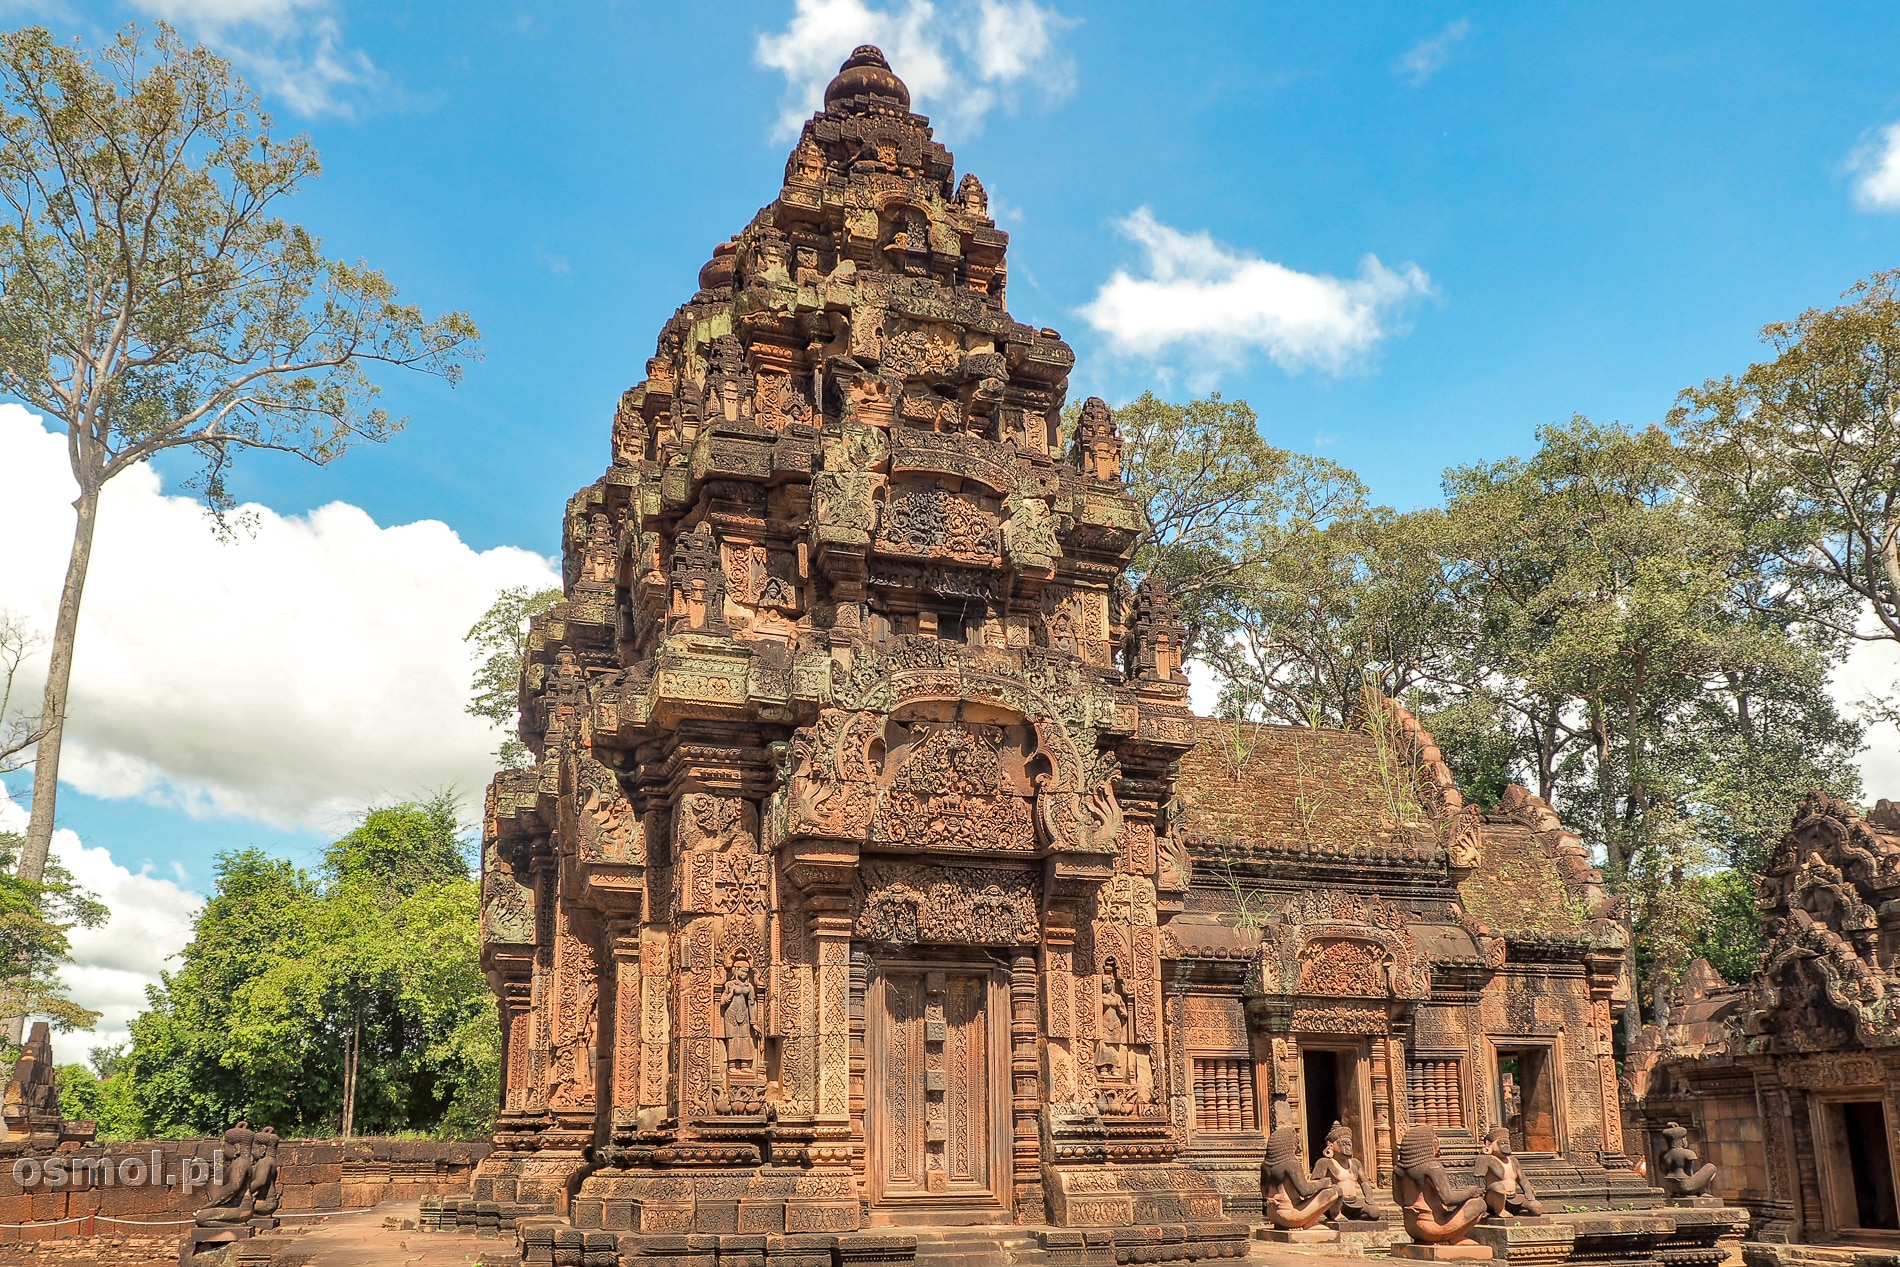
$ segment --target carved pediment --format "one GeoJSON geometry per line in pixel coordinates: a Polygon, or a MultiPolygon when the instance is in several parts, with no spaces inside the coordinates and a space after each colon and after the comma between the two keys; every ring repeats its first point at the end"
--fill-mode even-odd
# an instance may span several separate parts
{"type": "Polygon", "coordinates": [[[1759,884],[1758,902],[1770,940],[1752,987],[1751,1046],[1773,1050],[1817,1050],[1854,1045],[1900,1044],[1900,923],[1894,899],[1900,896],[1900,840],[1872,829],[1848,803],[1820,793],[1804,799],[1759,884]]]}

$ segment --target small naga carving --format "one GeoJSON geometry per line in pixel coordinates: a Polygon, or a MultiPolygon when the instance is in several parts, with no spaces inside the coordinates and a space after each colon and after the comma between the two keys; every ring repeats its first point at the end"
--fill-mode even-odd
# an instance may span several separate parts
{"type": "Polygon", "coordinates": [[[1192,863],[1183,839],[1178,835],[1170,833],[1158,836],[1156,841],[1157,859],[1157,887],[1167,892],[1184,892],[1189,889],[1192,876],[1192,863]]]}
{"type": "Polygon", "coordinates": [[[1085,801],[1086,821],[1086,835],[1091,846],[1105,852],[1115,850],[1124,820],[1124,814],[1116,794],[1116,785],[1121,773],[1119,761],[1113,753],[1102,753],[1090,773],[1085,801]]]}
{"type": "Polygon", "coordinates": [[[1499,1127],[1491,1133],[1473,1169],[1484,1190],[1484,1200],[1489,1216],[1496,1218],[1508,1215],[1532,1217],[1541,1215],[1542,1207],[1528,1178],[1513,1153],[1509,1129],[1499,1127]]]}
{"type": "Polygon", "coordinates": [[[1262,1173],[1263,1204],[1268,1219],[1276,1227],[1288,1230],[1308,1229],[1335,1216],[1342,1202],[1342,1191],[1336,1184],[1316,1182],[1308,1173],[1301,1155],[1301,1140],[1295,1127],[1283,1126],[1273,1131],[1269,1138],[1262,1173]]]}
{"type": "Polygon", "coordinates": [[[1455,874],[1462,875],[1475,869],[1482,863],[1482,815],[1475,805],[1465,805],[1454,815],[1447,830],[1446,843],[1447,863],[1455,874]]]}
{"type": "Polygon", "coordinates": [[[1688,1130],[1672,1120],[1662,1132],[1668,1145],[1661,1158],[1660,1183],[1666,1193],[1675,1198],[1694,1198],[1706,1195],[1713,1185],[1718,1168],[1711,1162],[1697,1166],[1698,1154],[1688,1146],[1688,1130]]]}
{"type": "Polygon", "coordinates": [[[1340,1196],[1338,1214],[1349,1220],[1364,1221],[1378,1220],[1380,1216],[1370,1203],[1370,1187],[1362,1163],[1354,1154],[1354,1143],[1351,1131],[1337,1120],[1329,1130],[1321,1157],[1311,1172],[1316,1181],[1338,1188],[1340,1196]]]}
{"type": "Polygon", "coordinates": [[[1414,1125],[1402,1138],[1393,1174],[1393,1196],[1401,1208],[1405,1230],[1414,1242],[1431,1245],[1472,1244],[1469,1231],[1488,1213],[1484,1190],[1478,1185],[1454,1187],[1440,1159],[1441,1146],[1434,1128],[1414,1125]]]}

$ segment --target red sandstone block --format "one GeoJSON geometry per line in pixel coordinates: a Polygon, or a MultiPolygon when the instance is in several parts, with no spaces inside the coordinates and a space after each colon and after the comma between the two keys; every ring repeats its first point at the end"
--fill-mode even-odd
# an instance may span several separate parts
{"type": "Polygon", "coordinates": [[[300,1190],[287,1190],[285,1194],[285,1208],[300,1210],[331,1210],[341,1208],[342,1186],[339,1182],[311,1184],[300,1190]],[[291,1204],[293,1197],[297,1200],[295,1205],[291,1204]]]}

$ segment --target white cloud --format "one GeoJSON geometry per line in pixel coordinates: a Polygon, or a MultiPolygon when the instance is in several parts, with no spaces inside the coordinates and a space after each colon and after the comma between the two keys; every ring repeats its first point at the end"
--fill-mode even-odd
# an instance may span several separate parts
{"type": "MultiPolygon", "coordinates": [[[[63,971],[72,999],[103,1016],[89,1035],[54,1035],[55,1058],[64,1064],[83,1061],[92,1046],[127,1042],[130,1020],[146,1006],[145,986],[158,984],[160,973],[191,939],[193,918],[204,900],[199,894],[152,874],[149,867],[136,874],[115,863],[106,849],[85,846],[73,831],[61,829],[54,834],[51,853],[73,874],[80,886],[97,896],[111,911],[108,921],[97,929],[75,929],[70,935],[74,962],[63,971]]],[[[23,832],[28,814],[0,788],[0,831],[23,832]]]]}
{"type": "Polygon", "coordinates": [[[1900,121],[1879,128],[1850,158],[1850,169],[1858,175],[1854,185],[1855,200],[1862,209],[1876,211],[1900,211],[1900,121]]]}
{"type": "MultiPolygon", "coordinates": [[[[196,814],[245,814],[282,826],[332,829],[367,802],[409,796],[451,784],[473,796],[487,783],[497,736],[487,723],[463,713],[472,666],[463,636],[502,587],[558,585],[558,573],[544,557],[507,546],[477,553],[438,520],[380,527],[363,510],[339,501],[294,518],[249,505],[257,530],[227,545],[214,538],[194,500],[164,494],[156,471],[139,466],[107,485],[77,641],[62,778],[88,794],[175,803],[196,814]]],[[[0,404],[0,601],[50,632],[70,539],[73,490],[62,439],[18,406],[0,404]]]]}
{"type": "Polygon", "coordinates": [[[1424,84],[1449,64],[1457,49],[1470,34],[1471,24],[1468,19],[1461,18],[1452,22],[1435,35],[1416,44],[1401,57],[1394,68],[1394,73],[1415,86],[1424,84]]]}
{"type": "Polygon", "coordinates": [[[331,12],[332,0],[133,0],[136,5],[155,16],[173,22],[230,58],[266,95],[276,97],[297,114],[351,116],[360,93],[380,85],[383,77],[365,52],[345,45],[339,24],[331,12]]]}
{"type": "Polygon", "coordinates": [[[1413,263],[1391,270],[1370,254],[1362,260],[1358,277],[1350,279],[1303,273],[1221,244],[1205,232],[1184,233],[1163,224],[1144,206],[1116,226],[1146,254],[1146,276],[1137,277],[1118,269],[1080,313],[1118,352],[1160,358],[1180,349],[1203,366],[1233,364],[1253,352],[1264,352],[1288,371],[1311,366],[1337,375],[1344,372],[1393,330],[1394,320],[1411,301],[1432,293],[1429,277],[1413,263]]]}
{"type": "Polygon", "coordinates": [[[754,53],[759,65],[781,72],[787,83],[777,130],[781,136],[795,136],[806,117],[822,106],[823,89],[858,44],[877,44],[913,94],[913,108],[967,134],[980,130],[984,116],[1000,105],[1011,105],[1019,88],[1028,84],[1050,99],[1064,97],[1073,87],[1073,66],[1057,38],[1073,20],[1033,0],[954,0],[942,11],[929,0],[904,0],[882,5],[863,0],[796,0],[795,11],[784,30],[758,36],[754,53]]]}
{"type": "MultiPolygon", "coordinates": [[[[1863,700],[1890,692],[1900,679],[1900,647],[1890,641],[1856,643],[1844,663],[1835,670],[1831,685],[1834,698],[1851,714],[1863,700]]],[[[1900,730],[1888,722],[1868,727],[1866,746],[1859,759],[1865,800],[1870,804],[1880,798],[1900,799],[1900,730]]]]}

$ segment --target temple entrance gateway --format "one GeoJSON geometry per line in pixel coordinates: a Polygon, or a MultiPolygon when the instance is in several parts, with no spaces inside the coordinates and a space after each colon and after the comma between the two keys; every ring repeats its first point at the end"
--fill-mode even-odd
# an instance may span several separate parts
{"type": "Polygon", "coordinates": [[[977,1220],[1004,1214],[1009,1186],[1008,1079],[1006,979],[995,965],[903,963],[880,966],[867,990],[867,1123],[871,1201],[889,1211],[927,1207],[935,1219],[963,1212],[977,1220]]]}
{"type": "Polygon", "coordinates": [[[1531,1153],[1560,1151],[1553,1066],[1550,1046],[1540,1045],[1500,1046],[1496,1049],[1499,1121],[1509,1130],[1514,1151],[1531,1153]]]}
{"type": "Polygon", "coordinates": [[[1304,1133],[1309,1165],[1317,1161],[1326,1146],[1327,1137],[1334,1123],[1339,1122],[1352,1132],[1356,1149],[1365,1149],[1369,1144],[1363,1126],[1360,1053],[1355,1049],[1336,1047],[1319,1047],[1302,1044],[1301,1070],[1304,1098],[1304,1133]]]}
{"type": "Polygon", "coordinates": [[[1824,1104],[1828,1134],[1833,1137],[1828,1163],[1833,1172],[1834,1220],[1838,1229],[1900,1231],[1900,1211],[1896,1207],[1890,1137],[1885,1104],[1875,1099],[1839,1100],[1824,1104]]]}

